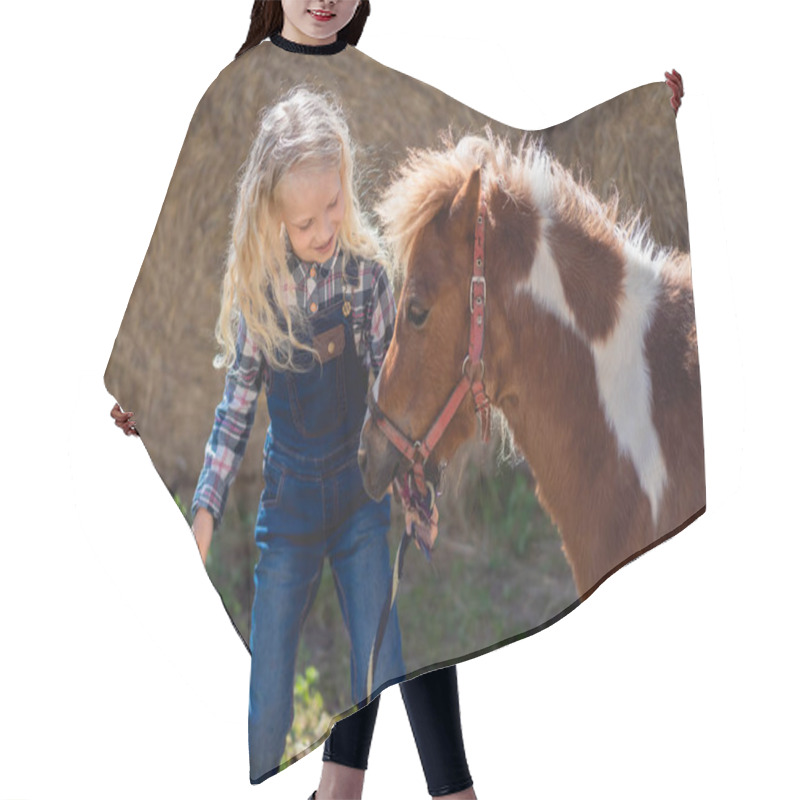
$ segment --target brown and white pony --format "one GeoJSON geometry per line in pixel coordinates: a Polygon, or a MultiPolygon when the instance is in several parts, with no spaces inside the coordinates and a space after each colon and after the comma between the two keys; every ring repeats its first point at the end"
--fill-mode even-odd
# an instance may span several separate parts
{"type": "MultiPolygon", "coordinates": [[[[485,387],[491,403],[502,415],[537,479],[539,500],[559,528],[579,595],[585,597],[616,568],[695,519],[705,508],[704,452],[695,321],[689,255],[657,249],[636,217],[625,224],[617,222],[617,200],[602,203],[537,144],[522,145],[517,153],[490,134],[445,144],[444,149],[412,152],[385,195],[379,210],[404,278],[393,339],[372,392],[379,408],[411,442],[425,435],[461,376],[470,335],[470,288],[478,206],[485,198],[485,387]]],[[[368,415],[362,430],[359,460],[367,493],[378,499],[410,465],[368,415]]],[[[439,468],[476,429],[475,403],[468,392],[425,465],[425,477],[435,482],[439,468]]]]}

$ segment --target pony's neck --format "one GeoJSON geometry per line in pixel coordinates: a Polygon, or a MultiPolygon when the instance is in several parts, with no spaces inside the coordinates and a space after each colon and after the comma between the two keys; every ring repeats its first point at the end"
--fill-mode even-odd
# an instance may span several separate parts
{"type": "Polygon", "coordinates": [[[505,360],[496,393],[498,406],[506,418],[517,444],[525,456],[540,484],[547,486],[552,499],[556,498],[555,487],[574,481],[585,483],[595,465],[583,458],[573,459],[570,454],[583,452],[587,442],[603,440],[606,427],[598,396],[591,353],[582,340],[550,311],[534,307],[529,298],[518,297],[508,308],[517,323],[509,326],[511,358],[505,360]]]}
{"type": "MultiPolygon", "coordinates": [[[[548,484],[548,499],[567,516],[576,494],[597,481],[597,473],[609,470],[603,481],[607,488],[617,479],[610,477],[620,456],[628,456],[655,515],[667,477],[651,407],[652,389],[646,351],[646,337],[662,291],[661,268],[665,256],[617,234],[607,218],[592,222],[585,202],[542,213],[535,233],[534,256],[511,270],[505,289],[507,351],[515,355],[505,359],[505,374],[498,389],[498,399],[517,441],[542,485],[548,484]]],[[[491,336],[491,317],[486,328],[491,336]]]]}

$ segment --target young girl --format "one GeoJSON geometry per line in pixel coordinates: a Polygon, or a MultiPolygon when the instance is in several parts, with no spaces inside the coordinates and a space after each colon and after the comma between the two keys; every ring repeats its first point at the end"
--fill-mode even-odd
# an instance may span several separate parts
{"type": "MultiPolygon", "coordinates": [[[[377,375],[394,329],[395,303],[374,234],[364,220],[353,187],[353,168],[348,129],[341,111],[329,99],[300,88],[265,112],[240,180],[217,334],[222,350],[216,364],[228,367],[224,396],[218,408],[192,505],[193,530],[204,562],[250,433],[261,385],[266,387],[270,419],[263,459],[264,482],[255,530],[258,549],[251,633],[252,654],[249,723],[251,782],[259,783],[278,769],[293,716],[292,691],[299,634],[317,590],[324,560],[329,559],[351,645],[351,689],[354,702],[363,699],[370,649],[392,578],[387,543],[390,497],[374,502],[366,496],[356,458],[370,371],[377,375]]],[[[455,666],[425,674],[401,686],[431,796],[474,797],[461,734],[455,666]]],[[[270,35],[274,45],[316,57],[356,43],[369,11],[368,2],[285,0],[254,3],[250,33],[238,56],[270,35]]],[[[316,799],[360,796],[379,699],[336,725],[325,746],[323,773],[316,799]]],[[[379,687],[405,675],[396,611],[392,610],[380,650],[372,685],[379,687]]],[[[132,415],[115,408],[113,414],[126,433],[136,433],[132,415]]]]}
{"type": "MultiPolygon", "coordinates": [[[[386,536],[390,518],[390,496],[375,503],[365,493],[356,457],[370,370],[377,374],[392,333],[395,309],[391,286],[379,261],[377,241],[363,219],[352,185],[353,171],[349,134],[342,112],[325,98],[300,87],[264,113],[240,181],[217,335],[223,351],[217,362],[229,366],[224,397],[218,407],[192,506],[195,536],[205,559],[214,523],[221,518],[229,486],[241,461],[262,384],[267,388],[270,423],[264,448],[264,482],[254,534],[258,548],[250,646],[252,655],[249,724],[251,780],[259,783],[279,766],[293,715],[294,668],[301,627],[315,597],[325,559],[330,563],[351,647],[351,690],[354,703],[366,696],[366,669],[381,609],[392,579],[386,536]]],[[[404,677],[397,615],[393,611],[376,666],[376,687],[404,677]]]]}

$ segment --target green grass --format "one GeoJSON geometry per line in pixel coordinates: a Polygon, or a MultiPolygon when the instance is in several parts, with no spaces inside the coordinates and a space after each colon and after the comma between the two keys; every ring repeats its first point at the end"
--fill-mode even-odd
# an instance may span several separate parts
{"type": "Polygon", "coordinates": [[[463,477],[458,496],[472,498],[470,506],[463,509],[462,518],[473,522],[467,528],[447,521],[457,516],[440,511],[440,533],[432,567],[411,550],[398,603],[407,663],[412,670],[433,662],[448,660],[494,646],[497,642],[520,634],[545,621],[569,605],[576,596],[570,572],[563,555],[560,537],[537,501],[528,469],[503,466],[486,476],[472,466],[463,477]]]}
{"type": "Polygon", "coordinates": [[[294,697],[295,715],[291,729],[287,736],[284,758],[288,758],[307,749],[318,741],[326,732],[330,723],[331,716],[325,709],[322,695],[318,689],[319,677],[319,671],[314,667],[310,666],[296,675],[294,687],[294,697]]]}

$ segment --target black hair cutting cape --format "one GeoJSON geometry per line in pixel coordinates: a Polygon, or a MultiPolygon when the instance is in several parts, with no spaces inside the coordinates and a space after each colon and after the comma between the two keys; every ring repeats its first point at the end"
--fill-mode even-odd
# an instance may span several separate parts
{"type": "MultiPolygon", "coordinates": [[[[397,680],[483,653],[541,630],[570,611],[619,567],[687,525],[705,510],[703,433],[684,188],[670,90],[663,82],[644,85],[542,132],[524,132],[493,121],[419,81],[383,66],[351,47],[329,56],[294,53],[266,40],[224,68],[197,106],[105,374],[105,385],[125,410],[135,410],[138,429],[158,474],[187,515],[226,375],[213,367],[214,337],[238,171],[247,156],[260,112],[298,84],[329,92],[343,105],[355,144],[361,205],[370,212],[414,149],[447,150],[443,131],[456,143],[465,135],[507,140],[513,153],[530,161],[512,175],[511,163],[481,173],[487,202],[485,376],[496,416],[488,444],[472,435],[449,460],[438,501],[440,532],[429,563],[418,548],[408,548],[397,600],[407,674],[397,680]],[[503,419],[513,435],[515,453],[501,457],[503,419]]],[[[324,740],[334,720],[351,710],[348,643],[330,574],[326,572],[303,631],[296,669],[295,718],[283,762],[304,754],[324,740]]],[[[208,573],[244,643],[249,637],[255,556],[253,526],[262,486],[262,448],[269,417],[262,392],[253,431],[208,558],[208,573]]],[[[452,270],[465,276],[452,291],[436,298],[442,309],[456,296],[459,341],[454,362],[417,365],[416,408],[428,409],[407,434],[421,435],[445,400],[438,383],[423,380],[431,368],[458,381],[467,347],[473,228],[468,224],[465,243],[448,254],[452,270]]],[[[404,513],[394,497],[389,544],[393,558],[404,532],[404,513]]],[[[394,328],[398,358],[415,358],[407,320],[394,328]]],[[[448,210],[459,187],[449,188],[438,219],[447,235],[448,210]]],[[[409,392],[409,386],[381,386],[381,405],[397,407],[389,392],[409,392]]],[[[462,420],[474,413],[471,393],[461,408],[462,420]]],[[[394,287],[399,302],[403,276],[394,287]]]]}

